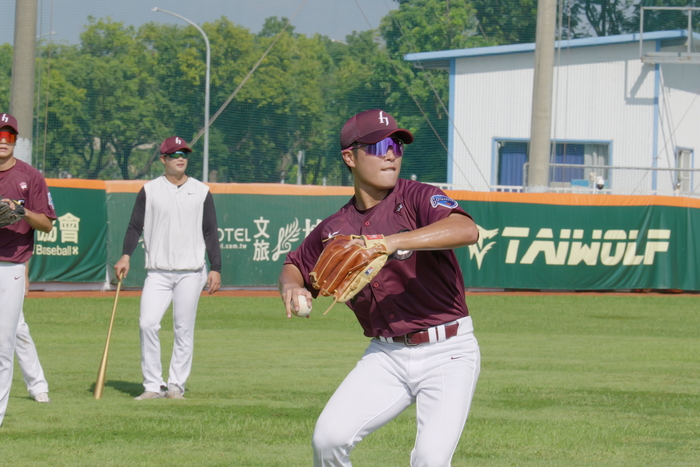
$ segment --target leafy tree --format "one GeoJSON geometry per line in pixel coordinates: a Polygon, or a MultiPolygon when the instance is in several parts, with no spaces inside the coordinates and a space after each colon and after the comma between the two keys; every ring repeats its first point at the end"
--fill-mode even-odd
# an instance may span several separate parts
{"type": "Polygon", "coordinates": [[[61,167],[85,178],[133,178],[139,176],[139,169],[133,165],[132,155],[141,153],[142,159],[158,133],[163,133],[163,125],[156,112],[158,101],[162,100],[158,84],[151,75],[142,71],[148,69],[147,57],[133,27],[126,27],[121,23],[90,19],[91,23],[81,35],[81,45],[74,47],[65,47],[57,51],[53,59],[51,78],[49,117],[51,152],[47,169],[61,167]],[[57,135],[62,136],[59,143],[57,135]]]}
{"type": "Polygon", "coordinates": [[[9,44],[1,44],[0,49],[0,112],[5,112],[9,111],[10,94],[11,72],[13,60],[13,47],[9,44]]]}
{"type": "MultiPolygon", "coordinates": [[[[296,177],[296,173],[291,174],[298,150],[313,152],[323,132],[324,110],[323,82],[328,76],[327,68],[332,63],[321,37],[310,38],[294,34],[292,27],[283,28],[287,21],[269,18],[262,32],[256,36],[248,34],[245,40],[238,42],[245,45],[245,50],[217,50],[220,58],[216,65],[213,109],[219,108],[239,86],[263,55],[269,51],[259,66],[214,123],[213,129],[220,135],[220,151],[209,163],[217,171],[217,180],[245,182],[277,182],[286,178],[296,177]]],[[[243,30],[225,21],[218,22],[212,41],[214,48],[234,43],[229,40],[220,41],[217,36],[235,35],[243,30]]]]}
{"type": "Polygon", "coordinates": [[[380,76],[387,77],[378,84],[385,94],[385,107],[403,125],[413,132],[416,140],[408,149],[410,157],[405,158],[403,172],[405,176],[416,175],[419,180],[436,182],[445,180],[447,160],[447,137],[449,125],[447,103],[449,99],[448,75],[446,71],[415,68],[413,64],[405,61],[402,56],[408,53],[487,46],[495,43],[484,38],[478,27],[477,10],[467,0],[401,0],[399,9],[391,12],[381,20],[380,32],[386,44],[385,58],[376,64],[380,76]]]}
{"type": "Polygon", "coordinates": [[[478,29],[484,38],[498,45],[522,43],[530,43],[535,41],[537,10],[537,0],[472,0],[472,5],[477,11],[476,16],[479,22],[478,29]]]}
{"type": "MultiPolygon", "coordinates": [[[[659,31],[681,29],[688,29],[688,12],[675,11],[671,10],[646,10],[644,14],[644,31],[659,31]]],[[[629,32],[639,32],[641,6],[652,7],[696,7],[700,6],[700,1],[696,0],[642,0],[634,11],[633,18],[629,32]]],[[[695,31],[700,27],[700,15],[696,10],[692,14],[692,26],[695,31]]]]}
{"type": "Polygon", "coordinates": [[[382,19],[380,29],[388,50],[392,53],[399,54],[476,47],[493,44],[479,34],[477,12],[468,0],[414,0],[410,1],[401,1],[399,10],[392,11],[382,19]]]}
{"type": "Polygon", "coordinates": [[[636,25],[633,18],[635,7],[632,0],[583,0],[580,6],[584,13],[589,25],[593,30],[597,36],[617,35],[628,32],[637,31],[639,22],[637,18],[636,25]]]}

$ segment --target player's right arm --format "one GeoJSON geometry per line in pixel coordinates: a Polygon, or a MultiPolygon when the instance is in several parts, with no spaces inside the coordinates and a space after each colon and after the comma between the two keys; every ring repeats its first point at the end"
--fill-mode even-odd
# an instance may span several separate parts
{"type": "Polygon", "coordinates": [[[289,263],[283,265],[278,281],[279,283],[279,291],[282,299],[285,305],[286,314],[288,319],[292,317],[292,309],[293,305],[298,311],[299,307],[297,301],[299,295],[305,295],[308,301],[312,299],[312,294],[305,288],[302,273],[296,265],[289,263]]]}
{"type": "MultiPolygon", "coordinates": [[[[24,219],[33,229],[48,233],[52,230],[53,224],[51,219],[43,213],[35,212],[24,207],[25,214],[24,219]]],[[[10,205],[11,210],[15,210],[17,205],[14,200],[6,198],[2,198],[2,201],[10,205]]]]}
{"type": "Polygon", "coordinates": [[[471,217],[458,213],[452,213],[447,217],[428,225],[412,231],[402,232],[384,237],[390,254],[398,250],[407,250],[422,251],[453,249],[474,244],[478,241],[479,234],[478,229],[471,217]]]}
{"type": "Polygon", "coordinates": [[[53,225],[52,220],[48,218],[45,214],[35,212],[25,208],[25,215],[24,219],[29,223],[31,227],[42,232],[49,233],[53,229],[53,225]]]}
{"type": "Polygon", "coordinates": [[[302,242],[297,249],[289,253],[282,267],[278,280],[280,296],[284,303],[287,317],[291,319],[294,309],[299,311],[298,299],[301,294],[307,298],[307,304],[311,305],[311,300],[319,293],[312,288],[308,274],[312,271],[317,260],[323,249],[322,233],[327,223],[334,216],[331,216],[317,225],[302,242]]]}
{"type": "Polygon", "coordinates": [[[117,278],[123,277],[127,277],[130,267],[130,257],[138,245],[138,241],[143,231],[144,220],[145,216],[146,195],[144,187],[138,193],[131,217],[130,222],[125,235],[123,247],[123,255],[117,262],[114,267],[115,273],[117,278]]]}

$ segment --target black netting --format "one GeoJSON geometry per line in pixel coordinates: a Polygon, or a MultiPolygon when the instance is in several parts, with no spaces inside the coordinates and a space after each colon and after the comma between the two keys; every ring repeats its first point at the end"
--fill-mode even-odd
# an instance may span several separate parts
{"type": "MultiPolygon", "coordinates": [[[[211,44],[210,116],[215,117],[209,133],[209,181],[236,182],[297,183],[298,153],[303,150],[302,182],[308,184],[346,185],[348,174],[339,158],[338,133],[342,123],[354,113],[371,108],[383,108],[414,133],[417,141],[407,149],[402,176],[443,183],[447,174],[448,74],[446,70],[421,70],[402,58],[408,53],[535,42],[537,7],[536,0],[400,0],[387,3],[391,9],[382,19],[372,18],[379,28],[352,33],[341,42],[325,36],[295,33],[295,21],[270,13],[261,31],[252,31],[224,17],[201,24],[211,44]]],[[[176,134],[194,142],[195,155],[202,156],[205,91],[205,46],[200,31],[179,21],[134,25],[103,19],[86,18],[78,43],[54,42],[49,34],[38,42],[33,163],[49,177],[74,177],[94,179],[150,179],[161,172],[156,150],[162,139],[176,134]]],[[[559,3],[559,35],[562,39],[639,32],[639,5],[625,0],[580,0],[559,3]]],[[[645,13],[644,31],[687,28],[688,12],[656,11],[645,13]]],[[[12,45],[0,45],[0,107],[8,109],[12,45]]],[[[365,14],[359,1],[355,10],[339,9],[336,15],[301,8],[301,15],[316,15],[319,23],[341,24],[351,10],[359,18],[365,14]]],[[[191,158],[191,175],[202,179],[202,157],[191,158]]],[[[685,1],[644,1],[645,6],[685,6],[685,1]]],[[[700,21],[700,12],[692,23],[700,21]]]]}

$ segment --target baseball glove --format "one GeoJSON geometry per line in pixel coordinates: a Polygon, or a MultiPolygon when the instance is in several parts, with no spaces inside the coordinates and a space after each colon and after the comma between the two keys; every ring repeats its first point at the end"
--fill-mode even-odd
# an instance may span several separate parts
{"type": "Polygon", "coordinates": [[[335,299],[324,315],[338,302],[344,303],[351,299],[365,287],[377,274],[387,261],[388,257],[387,247],[383,235],[369,235],[365,236],[345,235],[332,237],[326,241],[326,245],[310,275],[312,286],[320,291],[321,295],[334,297],[335,299]],[[347,245],[352,239],[364,238],[365,245],[347,245]]]}
{"type": "Polygon", "coordinates": [[[15,209],[13,210],[10,205],[10,204],[4,201],[0,201],[0,228],[13,224],[17,223],[23,219],[25,215],[25,211],[23,207],[16,203],[15,203],[15,209]]]}

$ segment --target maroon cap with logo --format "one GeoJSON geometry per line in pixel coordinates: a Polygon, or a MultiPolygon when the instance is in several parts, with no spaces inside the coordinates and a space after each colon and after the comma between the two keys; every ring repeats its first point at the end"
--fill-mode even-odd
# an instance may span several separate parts
{"type": "Polygon", "coordinates": [[[354,142],[366,144],[373,144],[378,142],[391,135],[395,135],[406,144],[412,143],[414,139],[413,135],[407,130],[398,128],[397,124],[393,117],[383,110],[377,109],[372,109],[360,113],[349,119],[344,125],[340,134],[340,139],[341,149],[345,149],[351,147],[354,142]]]}
{"type": "Polygon", "coordinates": [[[14,132],[18,134],[18,124],[16,118],[11,115],[3,112],[0,116],[0,128],[4,127],[8,127],[13,128],[14,132]]]}
{"type": "Polygon", "coordinates": [[[160,154],[172,154],[178,151],[188,152],[192,152],[192,149],[190,149],[184,139],[176,136],[168,138],[160,145],[160,154]]]}

